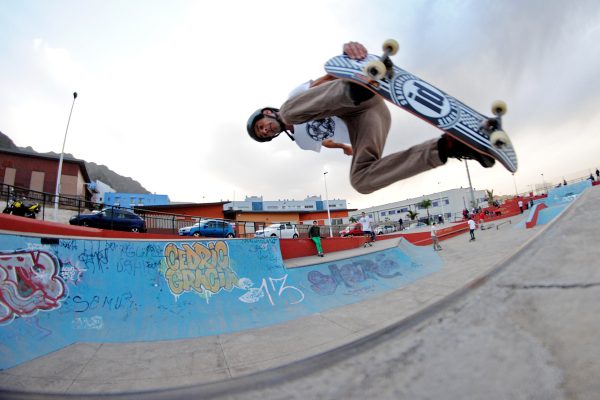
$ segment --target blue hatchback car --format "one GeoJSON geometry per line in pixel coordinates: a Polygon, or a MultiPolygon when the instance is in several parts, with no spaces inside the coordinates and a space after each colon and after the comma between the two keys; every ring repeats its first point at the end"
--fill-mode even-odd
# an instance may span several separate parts
{"type": "Polygon", "coordinates": [[[197,237],[201,236],[206,237],[213,237],[234,238],[235,236],[234,223],[216,219],[202,219],[200,222],[190,226],[179,229],[179,235],[184,236],[193,236],[197,237]]]}

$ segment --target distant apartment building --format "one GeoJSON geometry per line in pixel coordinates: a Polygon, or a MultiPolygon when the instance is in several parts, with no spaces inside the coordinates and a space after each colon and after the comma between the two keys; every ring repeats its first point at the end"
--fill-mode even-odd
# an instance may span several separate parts
{"type": "Polygon", "coordinates": [[[106,192],[104,195],[104,204],[107,206],[115,206],[131,208],[146,206],[151,206],[170,205],[170,200],[168,195],[124,193],[112,192],[106,192]]]}
{"type": "Polygon", "coordinates": [[[223,205],[224,212],[228,214],[239,212],[247,215],[251,213],[263,214],[272,213],[281,215],[285,213],[296,215],[295,219],[298,223],[305,224],[312,224],[313,219],[321,221],[323,214],[329,209],[331,215],[332,225],[348,223],[347,208],[347,204],[346,200],[338,199],[324,200],[319,196],[308,196],[303,200],[286,199],[272,200],[265,201],[262,196],[247,196],[244,200],[228,202],[223,205]]]}
{"type": "Polygon", "coordinates": [[[295,200],[291,199],[264,201],[262,196],[248,196],[242,201],[235,201],[224,204],[224,210],[255,211],[327,211],[327,205],[330,210],[345,210],[347,206],[346,200],[336,199],[326,200],[322,200],[321,196],[309,196],[302,200],[295,200]]]}
{"type": "MultiPolygon", "coordinates": [[[[418,213],[417,219],[422,219],[427,218],[427,215],[434,216],[438,216],[443,215],[445,221],[452,221],[456,218],[460,218],[464,209],[472,209],[471,193],[469,188],[457,188],[441,192],[425,195],[418,197],[357,210],[349,214],[350,218],[358,219],[363,211],[370,215],[375,222],[397,222],[401,219],[408,220],[407,213],[411,211],[418,213]],[[421,208],[419,204],[428,199],[432,204],[428,210],[421,208]]],[[[488,207],[486,190],[474,190],[473,195],[477,207],[488,207]]]]}

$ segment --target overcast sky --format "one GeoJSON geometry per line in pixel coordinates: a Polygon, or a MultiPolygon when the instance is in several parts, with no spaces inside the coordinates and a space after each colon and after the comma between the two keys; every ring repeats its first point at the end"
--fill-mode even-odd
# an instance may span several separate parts
{"type": "MultiPolygon", "coordinates": [[[[358,194],[348,182],[350,158],[337,150],[324,149],[319,153],[301,150],[284,135],[266,145],[251,141],[244,128],[249,114],[262,105],[280,106],[291,90],[304,81],[324,75],[323,62],[340,52],[344,41],[360,41],[377,54],[384,39],[395,38],[401,45],[395,63],[487,115],[492,100],[503,99],[509,108],[503,124],[518,152],[519,170],[514,177],[499,164],[486,171],[473,161],[469,165],[475,189],[493,189],[496,195],[525,191],[545,180],[553,183],[586,175],[600,165],[600,5],[597,0],[417,1],[400,0],[344,1],[321,0],[285,1],[134,1],[0,0],[0,129],[19,146],[31,146],[38,152],[60,152],[74,91],[78,93],[64,150],[80,159],[106,165],[121,175],[132,177],[152,192],[169,195],[172,201],[198,202],[241,199],[254,194],[268,200],[303,199],[308,195],[325,195],[324,170],[329,198],[347,199],[351,208],[367,207],[468,185],[464,164],[452,159],[446,165],[368,195],[358,194]]],[[[440,135],[440,131],[391,105],[393,121],[385,155],[440,135]]]]}

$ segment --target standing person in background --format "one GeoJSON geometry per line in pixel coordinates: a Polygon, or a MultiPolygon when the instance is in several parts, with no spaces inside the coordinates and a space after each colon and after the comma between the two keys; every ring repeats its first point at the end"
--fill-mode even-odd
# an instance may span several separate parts
{"type": "Polygon", "coordinates": [[[520,212],[522,215],[524,211],[523,206],[523,201],[520,199],[519,198],[518,204],[520,211],[520,212]]]}
{"type": "Polygon", "coordinates": [[[474,233],[476,228],[476,224],[472,216],[468,219],[469,230],[471,238],[469,241],[475,241],[475,235],[474,233]]]}
{"type": "Polygon", "coordinates": [[[433,222],[431,228],[431,235],[434,251],[438,251],[443,249],[442,248],[439,243],[439,240],[437,236],[437,227],[435,222],[433,222]]]}
{"type": "Polygon", "coordinates": [[[372,229],[371,225],[373,221],[371,217],[365,214],[367,213],[363,212],[359,220],[360,224],[361,223],[363,231],[365,234],[369,234],[371,239],[371,243],[375,241],[375,233],[372,229]]]}
{"type": "Polygon", "coordinates": [[[318,254],[316,254],[320,257],[324,256],[322,249],[321,241],[320,236],[320,229],[318,225],[316,219],[313,223],[313,224],[309,230],[308,235],[312,240],[315,244],[318,254]]]}

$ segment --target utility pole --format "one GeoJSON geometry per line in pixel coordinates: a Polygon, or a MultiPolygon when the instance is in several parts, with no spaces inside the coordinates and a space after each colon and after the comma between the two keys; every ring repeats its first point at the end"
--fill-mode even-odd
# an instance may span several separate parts
{"type": "Polygon", "coordinates": [[[54,216],[55,222],[57,219],[59,200],[59,195],[61,187],[60,182],[61,182],[62,168],[64,156],[64,150],[66,142],[68,130],[73,109],[75,101],[77,97],[77,92],[73,92],[73,100],[71,109],[69,115],[62,147],[60,156],[59,161],[57,176],[56,183],[55,197],[54,210],[54,216]]]}

